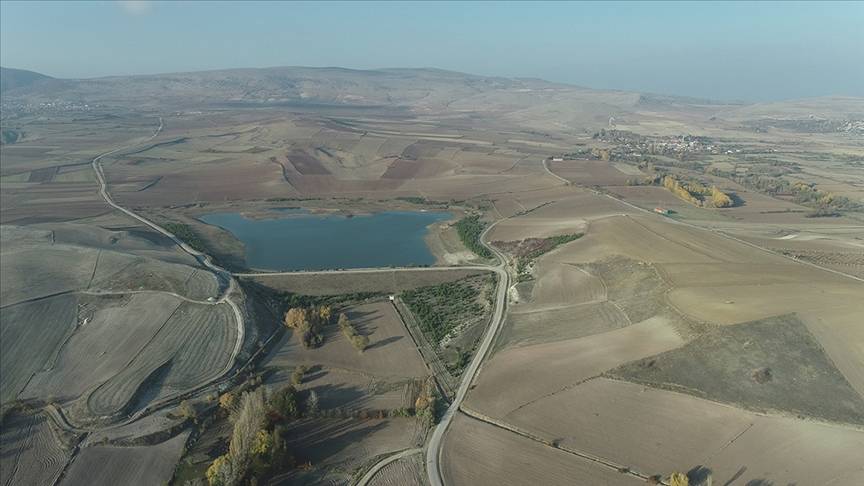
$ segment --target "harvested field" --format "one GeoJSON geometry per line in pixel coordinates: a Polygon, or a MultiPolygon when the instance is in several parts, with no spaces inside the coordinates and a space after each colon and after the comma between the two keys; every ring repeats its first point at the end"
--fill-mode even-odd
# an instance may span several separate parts
{"type": "Polygon", "coordinates": [[[18,248],[4,245],[2,252],[2,271],[0,271],[0,306],[5,307],[15,303],[44,297],[85,288],[90,280],[96,262],[97,252],[81,247],[54,245],[56,246],[29,245],[18,248]]]}
{"type": "Polygon", "coordinates": [[[288,368],[301,364],[309,366],[322,365],[326,367],[357,371],[379,377],[406,378],[422,377],[428,374],[419,353],[413,343],[391,303],[382,301],[352,306],[344,310],[360,334],[368,336],[370,341],[369,347],[361,353],[354,348],[334,323],[323,328],[324,343],[321,347],[312,349],[305,348],[297,336],[288,331],[264,362],[265,366],[276,366],[282,368],[288,368]]]}
{"type": "Polygon", "coordinates": [[[83,297],[79,302],[78,317],[82,322],[69,339],[64,342],[55,361],[35,374],[22,395],[28,397],[64,401],[76,398],[92,388],[101,384],[123,369],[132,356],[136,356],[161,328],[182,302],[178,299],[166,294],[148,294],[123,296],[83,297]]]}
{"type": "Polygon", "coordinates": [[[776,416],[764,416],[679,393],[648,388],[635,384],[599,378],[539,400],[509,415],[505,421],[542,437],[558,441],[564,446],[599,456],[647,474],[687,471],[700,465],[713,471],[714,484],[744,485],[758,484],[855,484],[864,478],[858,457],[864,445],[864,431],[776,416]]]}
{"type": "Polygon", "coordinates": [[[603,280],[574,265],[558,263],[553,260],[554,254],[541,260],[534,273],[538,276],[531,294],[530,305],[519,307],[534,310],[600,302],[607,299],[607,290],[603,280]]]}
{"type": "Polygon", "coordinates": [[[792,315],[786,315],[715,329],[678,349],[632,363],[611,371],[610,375],[637,382],[693,394],[697,396],[761,411],[779,411],[795,415],[848,423],[864,424],[864,399],[856,393],[827,356],[803,323],[792,315]]]}
{"type": "Polygon", "coordinates": [[[719,262],[742,263],[785,263],[789,260],[773,256],[757,249],[717,236],[707,231],[676,224],[670,224],[662,219],[643,215],[635,216],[615,217],[592,221],[589,230],[583,238],[572,243],[557,253],[556,260],[574,263],[588,263],[616,255],[622,255],[632,259],[652,263],[715,263],[719,262]]]}
{"type": "Polygon", "coordinates": [[[288,433],[297,440],[288,445],[297,449],[300,461],[310,461],[316,468],[307,473],[296,471],[277,479],[283,481],[291,481],[295,484],[347,484],[356,470],[376,457],[415,447],[422,443],[422,427],[417,420],[410,418],[370,419],[303,419],[292,424],[288,433]]]}
{"type": "Polygon", "coordinates": [[[594,485],[642,485],[643,481],[602,466],[588,460],[518,435],[514,433],[466,416],[460,413],[454,419],[445,437],[441,464],[444,481],[451,484],[491,484],[520,486],[527,484],[560,485],[587,484],[594,485]]]}
{"type": "Polygon", "coordinates": [[[549,169],[558,176],[562,177],[575,184],[586,186],[610,186],[625,185],[628,179],[635,177],[619,170],[612,163],[603,161],[581,160],[568,160],[561,162],[549,162],[549,169]]]}
{"type": "Polygon", "coordinates": [[[121,484],[165,484],[171,479],[176,464],[180,458],[189,432],[184,432],[171,439],[156,445],[129,447],[97,446],[83,448],[73,462],[60,484],[64,486],[96,486],[100,485],[111,486],[121,484]]]}
{"type": "Polygon", "coordinates": [[[71,456],[71,451],[62,445],[47,417],[41,413],[14,413],[4,419],[0,440],[0,485],[6,486],[25,485],[51,485],[55,483],[71,456]]]}
{"type": "Polygon", "coordinates": [[[609,302],[600,302],[577,305],[548,310],[520,312],[511,311],[496,344],[496,349],[502,349],[508,346],[520,346],[575,339],[626,327],[630,323],[626,315],[609,302]]]}
{"type": "MultiPolygon", "coordinates": [[[[414,407],[419,378],[385,380],[365,373],[335,368],[329,368],[318,365],[310,367],[301,384],[296,387],[300,390],[314,390],[320,399],[319,405],[322,410],[339,409],[349,412],[392,410],[405,409],[414,407]]],[[[267,378],[266,384],[275,390],[291,384],[291,375],[294,369],[290,367],[280,367],[267,378]]]]}
{"type": "Polygon", "coordinates": [[[102,416],[134,411],[145,406],[150,402],[191,388],[219,375],[228,365],[237,337],[233,313],[227,305],[201,305],[184,302],[179,306],[156,334],[123,370],[98,387],[87,399],[88,410],[94,415],[102,416]]]}
{"type": "Polygon", "coordinates": [[[77,325],[77,299],[75,295],[68,294],[4,307],[0,313],[0,367],[4,371],[0,375],[0,402],[5,403],[15,399],[27,385],[33,375],[45,367],[53,364],[59,347],[75,329],[77,325]]]}
{"type": "MultiPolygon", "coordinates": [[[[173,292],[194,299],[203,300],[217,293],[218,285],[214,276],[208,271],[190,266],[96,247],[61,244],[39,243],[22,243],[4,244],[2,270],[0,274],[0,305],[7,306],[14,303],[61,293],[88,289],[117,291],[140,290],[155,290],[173,292]]],[[[156,256],[162,256],[162,252],[156,252],[156,256]]],[[[59,236],[70,236],[67,232],[59,236]]]]}
{"type": "Polygon", "coordinates": [[[477,270],[465,270],[403,271],[383,270],[379,272],[347,273],[339,273],[297,274],[247,278],[274,289],[304,295],[334,295],[366,292],[397,293],[401,291],[458,280],[469,276],[485,273],[477,270]]]}
{"type": "Polygon", "coordinates": [[[389,464],[380,470],[372,479],[369,483],[370,486],[425,486],[428,480],[426,474],[425,467],[422,454],[418,453],[397,460],[389,464]]]}
{"type": "Polygon", "coordinates": [[[299,173],[303,175],[328,175],[330,172],[314,157],[303,151],[295,150],[289,153],[288,158],[290,162],[299,173]]]}
{"type": "Polygon", "coordinates": [[[194,300],[205,300],[218,294],[218,283],[214,275],[209,271],[191,266],[174,264],[158,260],[121,253],[102,251],[93,271],[90,287],[102,290],[122,291],[129,290],[154,290],[175,293],[194,300]]]}
{"type": "Polygon", "coordinates": [[[505,349],[496,353],[482,368],[478,382],[468,396],[466,402],[468,406],[494,417],[502,417],[513,411],[545,396],[576,385],[581,382],[627,362],[646,357],[681,346],[683,342],[668,320],[659,316],[624,328],[581,338],[505,349]],[[505,395],[500,390],[508,390],[505,395]]]}

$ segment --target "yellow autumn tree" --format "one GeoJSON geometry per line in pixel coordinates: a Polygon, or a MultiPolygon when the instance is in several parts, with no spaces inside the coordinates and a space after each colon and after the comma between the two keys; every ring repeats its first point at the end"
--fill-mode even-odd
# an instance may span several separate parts
{"type": "Polygon", "coordinates": [[[287,311],[284,318],[284,322],[287,327],[294,329],[301,329],[309,326],[308,317],[308,313],[305,308],[298,307],[292,308],[287,311]]]}
{"type": "Polygon", "coordinates": [[[671,475],[669,479],[669,486],[689,486],[689,481],[688,477],[684,474],[679,472],[676,472],[671,475]]]}
{"type": "Polygon", "coordinates": [[[233,410],[234,406],[236,402],[236,396],[230,392],[226,392],[219,397],[219,406],[223,409],[229,411],[233,410]]]}
{"type": "Polygon", "coordinates": [[[715,186],[712,186],[711,191],[711,197],[713,206],[717,208],[721,208],[728,207],[732,206],[732,199],[725,193],[719,189],[715,186]]]}
{"type": "Polygon", "coordinates": [[[227,486],[227,480],[231,475],[230,471],[231,466],[230,459],[227,454],[217,457],[214,461],[208,468],[206,471],[206,476],[209,486],[227,486]]]}
{"type": "Polygon", "coordinates": [[[318,310],[318,315],[322,324],[326,324],[330,321],[332,314],[332,308],[328,305],[321,305],[318,310]]]}

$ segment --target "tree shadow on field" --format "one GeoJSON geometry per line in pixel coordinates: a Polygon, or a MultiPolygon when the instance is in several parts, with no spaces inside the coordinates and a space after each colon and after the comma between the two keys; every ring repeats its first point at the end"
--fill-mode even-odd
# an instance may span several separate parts
{"type": "Polygon", "coordinates": [[[387,345],[400,340],[403,339],[403,336],[392,336],[379,341],[378,341],[371,345],[366,348],[367,351],[377,348],[386,346],[387,345]]]}
{"type": "Polygon", "coordinates": [[[746,466],[742,466],[730,479],[723,484],[723,486],[729,486],[735,481],[739,478],[747,471],[747,467],[746,466]]]}
{"type": "Polygon", "coordinates": [[[306,383],[312,382],[327,375],[329,372],[320,365],[314,365],[309,367],[307,371],[303,377],[303,382],[306,383]]]}
{"type": "Polygon", "coordinates": [[[347,449],[351,448],[362,450],[358,445],[363,440],[386,427],[386,421],[377,419],[319,419],[305,421],[289,432],[292,442],[299,459],[310,461],[314,464],[319,464],[347,449]]]}
{"type": "Polygon", "coordinates": [[[700,485],[705,483],[712,474],[712,470],[702,465],[698,465],[687,472],[687,476],[689,484],[696,485],[700,485]]]}
{"type": "Polygon", "coordinates": [[[360,312],[354,311],[347,312],[347,314],[352,324],[359,334],[369,336],[373,334],[377,330],[378,326],[372,324],[377,318],[381,317],[381,313],[377,311],[360,312]]]}
{"type": "Polygon", "coordinates": [[[360,409],[369,400],[366,393],[361,387],[329,384],[323,384],[312,388],[320,398],[319,407],[323,410],[337,409],[354,410],[360,409]]]}
{"type": "Polygon", "coordinates": [[[739,207],[747,206],[746,201],[739,196],[736,192],[728,192],[726,193],[732,201],[732,207],[738,208],[739,207]]]}

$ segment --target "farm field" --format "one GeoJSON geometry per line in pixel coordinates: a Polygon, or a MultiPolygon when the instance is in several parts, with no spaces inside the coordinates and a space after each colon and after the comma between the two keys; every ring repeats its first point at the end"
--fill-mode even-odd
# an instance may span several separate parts
{"type": "Polygon", "coordinates": [[[0,437],[0,448],[4,452],[0,456],[0,481],[3,485],[28,484],[54,484],[61,474],[66,464],[71,457],[71,452],[61,441],[45,413],[13,413],[5,419],[0,437]]]}
{"type": "Polygon", "coordinates": [[[375,475],[370,483],[373,486],[421,486],[426,484],[426,475],[421,453],[399,459],[384,467],[379,473],[375,475]]]}
{"type": "MultiPolygon", "coordinates": [[[[384,466],[370,481],[378,485],[477,484],[638,484],[679,471],[690,474],[692,486],[705,486],[705,477],[725,486],[864,483],[864,326],[864,206],[860,129],[864,103],[851,97],[745,105],[577,87],[534,79],[493,78],[429,69],[272,68],[74,80],[4,92],[0,178],[0,400],[2,416],[0,485],[163,484],[201,486],[211,465],[239,464],[245,477],[231,483],[348,485],[399,452],[422,450],[384,466]],[[253,222],[293,210],[349,219],[386,211],[449,212],[454,219],[435,222],[425,237],[430,267],[262,274],[251,272],[244,243],[224,229],[202,221],[204,214],[231,213],[253,222]],[[56,104],[65,96],[89,106],[56,104]]],[[[296,233],[271,237],[278,255],[302,259],[296,233]]],[[[341,233],[347,257],[358,249],[360,237],[341,233]]],[[[395,246],[405,243],[399,234],[380,231],[395,246]]]]}
{"type": "Polygon", "coordinates": [[[493,481],[499,484],[518,485],[534,482],[545,484],[587,484],[632,485],[644,484],[644,480],[638,479],[546,445],[460,414],[455,419],[445,445],[442,466],[444,479],[455,484],[481,484],[493,481]]]}
{"type": "Polygon", "coordinates": [[[351,306],[343,311],[361,334],[369,336],[369,345],[362,354],[355,350],[335,325],[324,326],[323,334],[324,340],[321,348],[309,349],[304,347],[297,336],[288,331],[265,361],[265,366],[277,366],[283,368],[289,368],[301,364],[309,366],[320,365],[335,368],[353,370],[364,374],[381,377],[410,378],[425,376],[426,372],[423,362],[393,307],[389,302],[381,301],[351,306]]]}
{"type": "Polygon", "coordinates": [[[743,484],[756,480],[770,481],[776,484],[793,483],[818,483],[826,480],[851,484],[861,479],[864,473],[853,456],[862,446],[864,435],[860,430],[772,415],[760,415],[686,395],[603,378],[597,378],[539,400],[509,415],[508,422],[567,447],[602,457],[648,475],[674,470],[687,471],[699,466],[710,469],[715,481],[743,484]],[[644,447],[645,443],[654,444],[650,450],[644,447]],[[812,468],[818,463],[820,473],[812,468]]]}
{"type": "Polygon", "coordinates": [[[188,433],[181,433],[175,437],[156,445],[128,447],[96,446],[83,448],[73,462],[60,484],[67,485],[98,485],[125,484],[160,484],[171,480],[175,465],[183,451],[184,445],[188,437],[188,433]]]}

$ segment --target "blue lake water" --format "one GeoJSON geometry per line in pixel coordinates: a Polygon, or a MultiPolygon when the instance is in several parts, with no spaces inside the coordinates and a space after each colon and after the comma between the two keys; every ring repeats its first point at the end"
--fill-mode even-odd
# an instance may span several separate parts
{"type": "Polygon", "coordinates": [[[214,213],[199,218],[206,223],[218,226],[230,232],[245,244],[246,265],[251,268],[283,271],[373,267],[430,265],[436,262],[424,239],[431,224],[452,218],[450,213],[435,212],[390,211],[350,217],[330,214],[312,214],[305,211],[288,209],[273,217],[249,219],[238,213],[214,213]]]}

